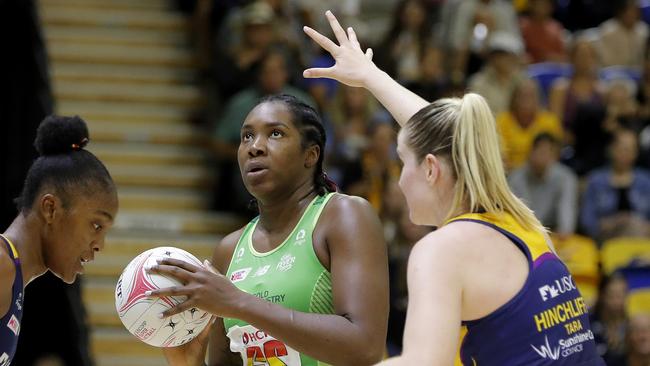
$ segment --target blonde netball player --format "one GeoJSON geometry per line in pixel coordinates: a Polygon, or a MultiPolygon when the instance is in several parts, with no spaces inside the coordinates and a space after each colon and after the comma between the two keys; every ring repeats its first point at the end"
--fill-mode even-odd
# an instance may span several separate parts
{"type": "Polygon", "coordinates": [[[88,141],[88,132],[85,122],[78,117],[61,117],[49,116],[39,126],[35,143],[40,156],[29,169],[18,203],[19,214],[0,238],[0,366],[9,365],[15,353],[21,322],[25,287],[29,282],[49,270],[67,283],[73,283],[78,273],[82,273],[84,264],[94,259],[95,253],[103,249],[106,232],[112,226],[118,207],[116,188],[110,175],[103,164],[91,153],[83,148],[88,141]]]}
{"type": "MultiPolygon", "coordinates": [[[[337,193],[322,171],[325,142],[325,132],[318,115],[312,108],[292,96],[282,95],[267,98],[258,104],[243,121],[238,157],[242,177],[247,189],[256,199],[260,215],[243,228],[225,237],[217,248],[213,259],[214,271],[167,259],[151,271],[176,276],[185,286],[151,292],[152,296],[185,295],[189,300],[162,315],[168,316],[196,306],[223,318],[216,321],[210,340],[209,365],[286,365],[291,366],[346,365],[368,365],[381,360],[386,339],[388,308],[388,283],[386,246],[377,214],[365,200],[337,193]]],[[[171,365],[202,365],[208,345],[206,333],[186,345],[164,351],[171,365]]]]}
{"type": "Polygon", "coordinates": [[[418,242],[411,253],[408,271],[409,303],[405,329],[403,355],[381,364],[388,365],[453,365],[462,324],[466,331],[461,347],[461,360],[466,365],[561,365],[582,366],[605,365],[596,353],[585,304],[567,269],[552,251],[545,230],[529,209],[511,193],[507,185],[499,149],[494,119],[484,99],[476,94],[467,94],[463,98],[443,99],[430,103],[409,92],[372,64],[372,51],[363,52],[352,28],[344,31],[329,11],[327,16],[339,45],[308,27],[304,31],[335,58],[336,64],[331,68],[305,70],[305,77],[328,77],[349,85],[367,88],[393,115],[402,127],[398,139],[398,152],[404,164],[399,184],[405,194],[412,221],[418,224],[437,226],[437,230],[418,242]]]}

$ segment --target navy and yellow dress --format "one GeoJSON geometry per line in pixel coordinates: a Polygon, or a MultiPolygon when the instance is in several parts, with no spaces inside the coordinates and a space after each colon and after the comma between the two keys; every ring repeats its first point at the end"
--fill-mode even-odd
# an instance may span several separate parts
{"type": "Polygon", "coordinates": [[[14,245],[7,239],[0,234],[0,242],[4,242],[8,249],[8,253],[13,261],[15,269],[15,278],[12,287],[12,295],[11,304],[8,310],[0,320],[0,366],[8,366],[11,362],[15,354],[20,328],[20,323],[22,319],[23,299],[23,280],[21,266],[19,257],[14,245]]]}
{"type": "Polygon", "coordinates": [[[483,318],[462,323],[460,350],[460,359],[465,366],[519,366],[553,365],[572,366],[605,366],[604,361],[598,356],[588,318],[587,307],[568,269],[550,248],[543,233],[525,229],[509,214],[500,215],[481,213],[461,215],[450,220],[446,224],[458,221],[470,221],[491,227],[506,236],[526,255],[529,265],[529,273],[523,287],[512,299],[495,311],[483,318]]]}

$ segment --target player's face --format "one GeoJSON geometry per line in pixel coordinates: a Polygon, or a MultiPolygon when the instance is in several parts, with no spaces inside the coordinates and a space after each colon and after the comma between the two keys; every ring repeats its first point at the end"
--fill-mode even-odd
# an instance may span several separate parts
{"type": "Polygon", "coordinates": [[[280,102],[266,102],[257,106],[251,111],[242,125],[240,145],[238,151],[238,160],[243,181],[249,192],[256,198],[262,198],[268,193],[279,190],[289,190],[298,183],[303,181],[309,173],[305,166],[306,152],[302,149],[300,131],[293,125],[292,116],[285,105],[280,102]]]}
{"type": "Polygon", "coordinates": [[[398,146],[397,151],[403,165],[399,181],[399,185],[404,195],[409,211],[410,218],[413,223],[420,225],[431,224],[431,211],[435,210],[435,206],[430,205],[432,192],[431,187],[426,178],[426,170],[424,164],[418,162],[414,153],[405,141],[404,133],[398,134],[398,146]]]}
{"type": "Polygon", "coordinates": [[[115,192],[103,192],[89,196],[82,195],[72,198],[69,207],[61,210],[52,224],[52,231],[48,236],[47,245],[43,253],[46,266],[58,277],[67,283],[73,283],[78,273],[82,273],[85,263],[94,260],[95,254],[103,249],[106,233],[111,228],[118,209],[118,200],[115,192]]]}

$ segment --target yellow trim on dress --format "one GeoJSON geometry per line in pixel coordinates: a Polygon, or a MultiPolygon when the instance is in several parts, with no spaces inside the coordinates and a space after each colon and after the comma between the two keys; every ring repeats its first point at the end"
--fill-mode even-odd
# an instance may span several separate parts
{"type": "Polygon", "coordinates": [[[0,235],[1,237],[8,242],[12,252],[14,258],[17,259],[19,258],[18,252],[15,246],[5,235],[1,234],[0,235]]]}
{"type": "Polygon", "coordinates": [[[503,214],[487,213],[469,213],[460,215],[447,220],[444,225],[457,220],[466,219],[481,221],[494,225],[506,231],[520,239],[529,249],[533,261],[542,255],[549,252],[553,252],[543,233],[529,230],[522,227],[514,218],[511,214],[503,212],[503,214]]]}

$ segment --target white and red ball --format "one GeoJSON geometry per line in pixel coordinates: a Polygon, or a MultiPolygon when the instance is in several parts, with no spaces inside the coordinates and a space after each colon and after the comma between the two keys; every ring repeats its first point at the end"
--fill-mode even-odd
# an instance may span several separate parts
{"type": "Polygon", "coordinates": [[[126,266],[117,283],[115,292],[116,308],[122,322],[129,332],[145,343],[157,347],[174,347],[187,343],[198,335],[208,324],[211,318],[210,314],[202,310],[194,308],[173,316],[161,319],[157,316],[164,311],[186,300],[186,296],[166,297],[147,297],[145,292],[169,287],[183,285],[173,277],[157,274],[150,274],[145,270],[148,266],[156,264],[158,259],[167,258],[178,259],[201,267],[200,261],[193,255],[181,249],[173,247],[159,247],[142,252],[126,266]]]}

